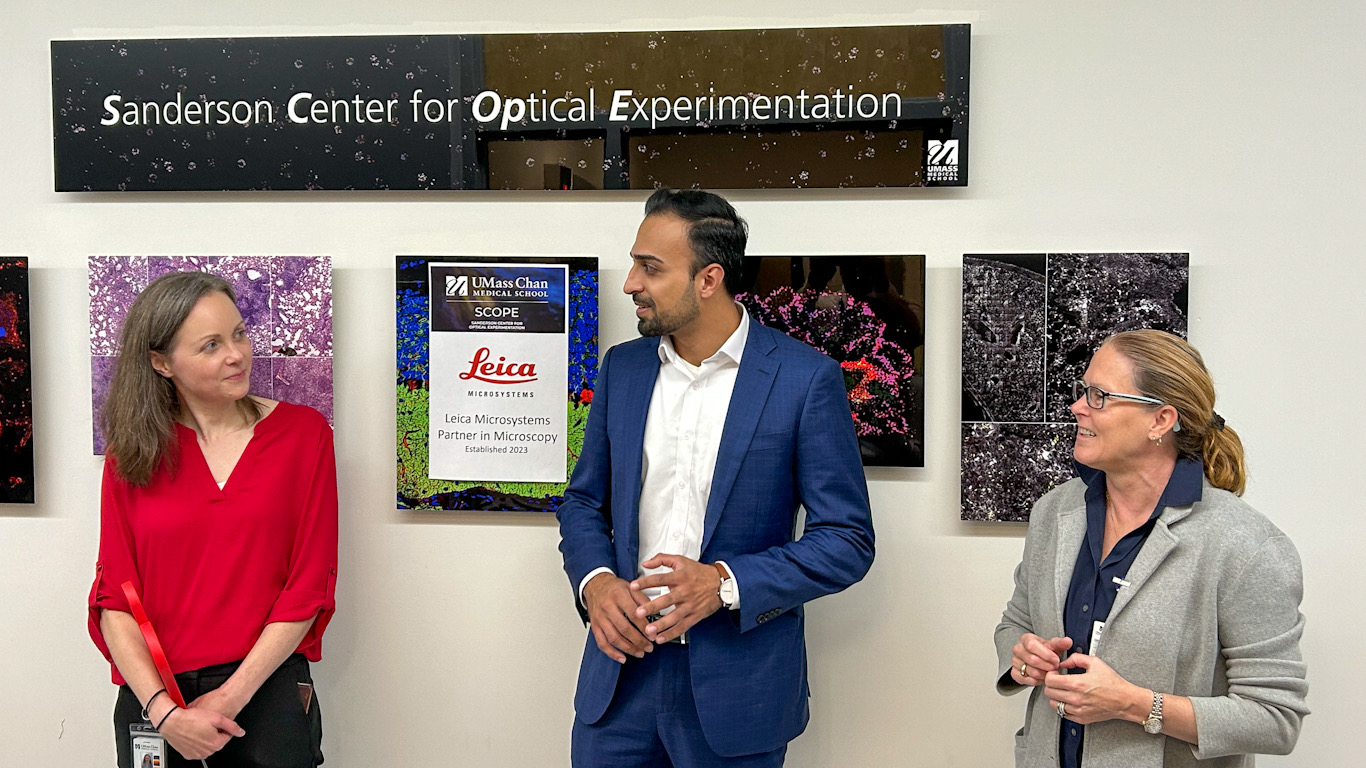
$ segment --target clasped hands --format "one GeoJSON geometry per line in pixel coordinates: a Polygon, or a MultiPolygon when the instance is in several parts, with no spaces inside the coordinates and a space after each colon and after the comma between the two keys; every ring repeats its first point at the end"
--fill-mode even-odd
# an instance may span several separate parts
{"type": "Polygon", "coordinates": [[[1012,679],[1024,686],[1042,686],[1052,708],[1065,704],[1066,718],[1082,725],[1114,719],[1135,720],[1132,702],[1143,698],[1138,687],[1124,679],[1100,657],[1077,653],[1061,658],[1074,644],[1066,637],[1046,639],[1026,632],[1012,649],[1012,679]],[[1074,669],[1082,670],[1081,674],[1067,674],[1074,669]]]}
{"type": "Polygon", "coordinates": [[[152,722],[161,724],[160,732],[177,752],[188,760],[201,760],[221,750],[230,738],[245,736],[245,731],[233,720],[243,705],[235,701],[229,692],[220,688],[204,694],[190,703],[188,707],[181,709],[165,695],[157,697],[149,714],[152,722]]]}
{"type": "Polygon", "coordinates": [[[602,573],[590,580],[583,590],[583,598],[596,644],[603,653],[619,663],[625,663],[627,654],[641,659],[657,645],[678,638],[690,628],[723,607],[719,596],[720,576],[715,567],[679,555],[659,554],[641,564],[647,569],[666,567],[671,571],[643,576],[630,582],[609,573],[602,573]],[[645,593],[645,589],[667,587],[669,592],[651,600],[645,593]],[[672,605],[671,613],[652,621],[647,620],[672,605]]]}

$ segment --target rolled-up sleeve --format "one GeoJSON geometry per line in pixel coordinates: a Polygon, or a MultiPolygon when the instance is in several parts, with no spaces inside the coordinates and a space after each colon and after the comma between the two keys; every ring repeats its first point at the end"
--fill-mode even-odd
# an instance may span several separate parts
{"type": "Polygon", "coordinates": [[[265,623],[301,621],[317,617],[297,649],[312,660],[320,659],[322,635],[335,610],[335,586],[337,574],[338,529],[338,505],[337,480],[332,431],[325,423],[320,425],[320,432],[311,466],[300,474],[307,479],[297,529],[291,550],[288,575],[284,587],[271,609],[265,623]]]}
{"type": "Polygon", "coordinates": [[[100,540],[98,559],[95,565],[95,576],[88,599],[88,627],[91,638],[104,657],[112,663],[110,652],[100,626],[102,610],[114,610],[130,613],[131,609],[123,592],[122,584],[131,580],[140,593],[142,586],[136,567],[135,543],[127,517],[126,484],[117,477],[113,459],[106,459],[102,478],[100,540]]]}
{"type": "Polygon", "coordinates": [[[1228,695],[1213,697],[1191,697],[1200,742],[1191,748],[1197,760],[1246,753],[1288,754],[1298,739],[1302,718],[1308,714],[1306,668],[1299,647],[1306,621],[1299,609],[1303,590],[1300,557],[1287,536],[1275,535],[1263,542],[1224,590],[1217,607],[1221,654],[1228,683],[1228,695]]]}

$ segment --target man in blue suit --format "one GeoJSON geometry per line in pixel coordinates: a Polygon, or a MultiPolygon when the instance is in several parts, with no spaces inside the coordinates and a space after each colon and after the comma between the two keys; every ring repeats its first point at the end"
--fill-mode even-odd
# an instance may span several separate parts
{"type": "Polygon", "coordinates": [[[558,513],[564,563],[581,615],[590,626],[578,682],[571,762],[575,768],[742,766],[782,766],[788,742],[802,732],[809,718],[803,604],[843,589],[863,578],[874,557],[874,535],[858,445],[839,364],[812,348],[753,321],[736,301],[748,228],[731,205],[717,195],[697,190],[660,190],[650,197],[631,255],[633,264],[623,289],[634,298],[641,338],[612,348],[603,356],[581,455],[558,513]],[[805,507],[804,532],[795,538],[798,507],[805,507]]]}

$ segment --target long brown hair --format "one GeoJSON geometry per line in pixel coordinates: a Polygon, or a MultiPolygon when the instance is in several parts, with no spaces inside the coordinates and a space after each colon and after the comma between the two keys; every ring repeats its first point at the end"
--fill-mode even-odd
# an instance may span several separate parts
{"type": "MultiPolygon", "coordinates": [[[[151,364],[150,351],[167,355],[181,326],[199,300],[212,292],[220,292],[236,303],[235,293],[229,282],[203,272],[179,272],[165,275],[155,280],[135,299],[123,323],[113,377],[101,416],[107,456],[114,458],[117,474],[133,485],[145,486],[158,468],[173,469],[177,458],[174,421],[182,409],[173,382],[157,373],[151,364]]],[[[248,394],[236,402],[247,423],[256,423],[263,414],[263,408],[248,394]]]]}
{"type": "Polygon", "coordinates": [[[1171,433],[1180,455],[1203,461],[1205,475],[1210,484],[1239,495],[1245,490],[1247,476],[1242,442],[1236,432],[1214,411],[1215,391],[1212,378],[1197,350],[1179,336],[1156,330],[1136,330],[1116,334],[1107,339],[1102,346],[1111,346],[1134,365],[1134,384],[1139,393],[1158,399],[1176,408],[1181,430],[1171,433]]]}

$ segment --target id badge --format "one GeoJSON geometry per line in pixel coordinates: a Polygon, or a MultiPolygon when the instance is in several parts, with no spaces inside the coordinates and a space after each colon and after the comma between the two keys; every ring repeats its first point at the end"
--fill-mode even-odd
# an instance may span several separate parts
{"type": "Polygon", "coordinates": [[[130,729],[132,756],[132,765],[136,768],[162,768],[166,763],[166,743],[164,739],[150,724],[142,723],[135,723],[130,725],[130,729]]]}
{"type": "Polygon", "coordinates": [[[1106,622],[1100,621],[1094,621],[1092,631],[1088,645],[1088,650],[1090,655],[1096,655],[1098,646],[1102,636],[1106,622]]]}

